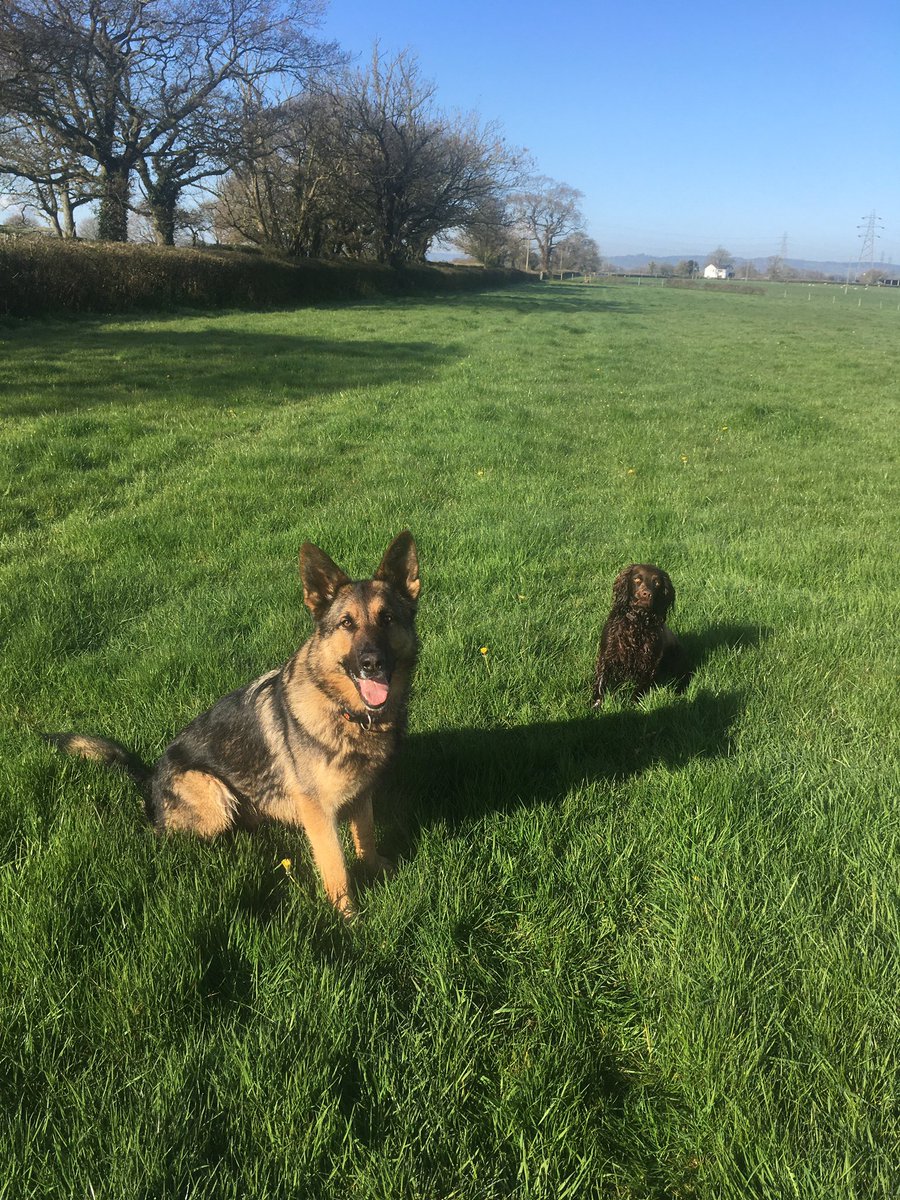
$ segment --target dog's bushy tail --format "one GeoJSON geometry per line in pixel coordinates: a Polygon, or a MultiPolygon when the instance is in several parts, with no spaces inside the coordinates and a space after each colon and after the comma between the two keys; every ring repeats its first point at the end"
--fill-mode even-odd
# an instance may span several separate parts
{"type": "Polygon", "coordinates": [[[136,755],[120,744],[110,739],[76,733],[42,733],[42,737],[67,755],[76,756],[99,762],[106,767],[120,770],[126,773],[146,799],[149,789],[149,781],[152,773],[151,768],[136,755]]]}

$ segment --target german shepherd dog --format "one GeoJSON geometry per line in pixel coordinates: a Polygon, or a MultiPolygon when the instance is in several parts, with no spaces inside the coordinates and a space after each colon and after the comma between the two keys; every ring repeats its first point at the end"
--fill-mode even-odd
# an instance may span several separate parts
{"type": "Polygon", "coordinates": [[[420,584],[417,551],[412,535],[405,530],[391,542],[372,578],[353,582],[319,547],[305,542],[299,555],[304,601],[315,622],[312,634],[286,663],[219,700],[212,708],[195,718],[170,744],[152,769],[114,740],[71,733],[44,735],[61,750],[125,770],[143,793],[148,817],[157,832],[184,831],[210,839],[235,827],[252,828],[268,818],[304,828],[328,898],[345,917],[355,912],[338,827],[340,819],[348,819],[357,855],[372,874],[391,869],[376,850],[372,791],[396,750],[406,725],[408,700],[418,649],[415,620],[420,584]]]}

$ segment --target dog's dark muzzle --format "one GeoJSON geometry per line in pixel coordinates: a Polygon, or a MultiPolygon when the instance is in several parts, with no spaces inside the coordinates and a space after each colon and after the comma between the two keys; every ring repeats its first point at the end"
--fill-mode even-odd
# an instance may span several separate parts
{"type": "Polygon", "coordinates": [[[393,656],[384,649],[370,643],[365,645],[354,655],[348,670],[367,708],[376,709],[383,706],[388,698],[393,665],[393,656]]]}

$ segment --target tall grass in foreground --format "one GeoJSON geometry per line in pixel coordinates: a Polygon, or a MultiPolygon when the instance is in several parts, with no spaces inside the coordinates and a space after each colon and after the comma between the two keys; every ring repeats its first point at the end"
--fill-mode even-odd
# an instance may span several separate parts
{"type": "Polygon", "coordinates": [[[762,1197],[895,1197],[900,1191],[898,883],[896,391],[900,312],[822,288],[758,296],[574,284],[498,294],[275,313],[13,326],[2,333],[2,726],[0,730],[1,1196],[180,1198],[762,1197]],[[66,727],[110,733],[152,758],[179,727],[224,692],[283,660],[305,635],[295,552],[309,537],[355,575],[370,572],[391,535],[407,525],[417,534],[423,564],[422,655],[405,755],[381,807],[382,844],[403,861],[395,879],[363,895],[364,918],[345,928],[324,903],[302,839],[284,828],[209,845],[152,839],[125,782],[50,753],[35,732],[66,727]],[[589,677],[616,570],[645,559],[666,567],[679,590],[675,624],[698,665],[690,691],[587,713],[589,677]]]}

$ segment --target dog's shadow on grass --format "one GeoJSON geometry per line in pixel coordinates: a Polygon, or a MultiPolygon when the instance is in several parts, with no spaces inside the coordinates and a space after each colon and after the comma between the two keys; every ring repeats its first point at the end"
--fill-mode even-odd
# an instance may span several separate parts
{"type": "Polygon", "coordinates": [[[691,666],[692,675],[696,674],[710,658],[723,651],[737,651],[758,646],[771,635],[771,630],[763,626],[744,624],[723,623],[711,626],[701,633],[679,633],[679,638],[682,643],[691,666]]]}
{"type": "Polygon", "coordinates": [[[386,852],[406,854],[415,846],[421,827],[442,821],[450,830],[493,811],[505,811],[562,798],[570,789],[598,780],[626,781],[659,764],[673,770],[695,758],[721,757],[730,754],[733,728],[743,706],[739,692],[715,693],[703,688],[702,669],[707,662],[721,652],[757,646],[771,634],[768,628],[751,624],[718,623],[700,633],[679,635],[686,651],[693,681],[684,696],[670,688],[663,691],[669,702],[604,707],[568,721],[539,722],[500,728],[459,728],[411,735],[393,772],[397,790],[387,788],[381,810],[391,831],[386,852]]]}
{"type": "Polygon", "coordinates": [[[453,830],[494,811],[506,812],[527,806],[560,799],[571,789],[600,780],[624,782],[658,764],[675,769],[693,759],[726,756],[731,748],[731,730],[742,708],[739,695],[695,690],[687,697],[672,696],[669,703],[603,709],[569,720],[531,723],[510,727],[452,729],[410,735],[394,771],[394,788],[387,788],[381,813],[389,829],[387,852],[406,854],[416,845],[421,828],[438,822],[453,830]]]}
{"type": "MultiPolygon", "coordinates": [[[[413,856],[423,828],[440,823],[452,832],[493,812],[511,812],[526,806],[560,800],[572,789],[598,781],[625,782],[660,764],[674,771],[692,759],[725,757],[731,752],[732,732],[743,706],[739,692],[716,693],[702,687],[702,666],[719,653],[759,645],[771,632],[764,627],[723,623],[702,633],[680,635],[692,666],[693,682],[684,696],[666,688],[641,704],[608,704],[598,710],[587,711],[588,687],[584,688],[586,714],[572,719],[487,728],[465,727],[410,734],[376,801],[382,851],[393,859],[413,856]]],[[[286,901],[287,893],[283,872],[274,870],[263,879],[247,883],[237,906],[264,924],[276,917],[286,901]]],[[[253,836],[267,844],[264,858],[274,863],[297,856],[297,835],[276,824],[264,826],[253,836]]],[[[310,896],[318,895],[318,881],[311,863],[299,875],[310,896]]],[[[348,862],[355,887],[364,891],[370,881],[351,855],[348,862]]]]}

